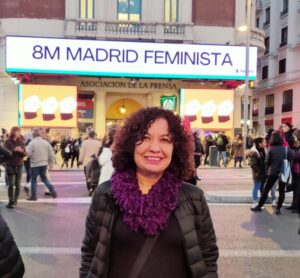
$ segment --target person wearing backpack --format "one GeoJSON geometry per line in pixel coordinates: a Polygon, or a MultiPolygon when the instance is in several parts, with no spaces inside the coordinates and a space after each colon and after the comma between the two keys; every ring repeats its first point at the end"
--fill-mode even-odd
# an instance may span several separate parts
{"type": "MultiPolygon", "coordinates": [[[[270,144],[270,148],[267,154],[266,161],[267,177],[263,192],[259,202],[257,206],[251,209],[252,211],[257,212],[261,212],[263,206],[267,199],[268,194],[277,180],[278,180],[281,173],[281,167],[284,160],[286,159],[290,162],[292,153],[288,147],[283,146],[283,138],[279,132],[274,132],[271,137],[270,144]]],[[[280,210],[284,201],[285,195],[285,189],[286,183],[280,180],[279,181],[279,196],[275,213],[277,215],[281,214],[280,210]]]]}
{"type": "Polygon", "coordinates": [[[217,161],[218,167],[220,167],[220,163],[221,159],[223,159],[223,163],[224,167],[227,167],[227,149],[226,149],[229,142],[227,137],[224,132],[220,133],[219,133],[216,139],[217,153],[217,161]]]}
{"type": "Polygon", "coordinates": [[[73,140],[72,143],[72,149],[71,164],[71,168],[73,168],[74,162],[75,158],[77,163],[77,168],[79,168],[79,161],[80,147],[80,143],[81,143],[78,137],[77,139],[73,140]]]}

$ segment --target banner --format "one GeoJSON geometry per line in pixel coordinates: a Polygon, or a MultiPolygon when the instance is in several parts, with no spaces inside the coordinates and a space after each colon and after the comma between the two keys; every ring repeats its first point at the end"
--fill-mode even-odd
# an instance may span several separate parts
{"type": "MultiPolygon", "coordinates": [[[[246,46],[184,44],[155,43],[110,41],[30,37],[20,37],[6,36],[6,72],[63,74],[95,76],[126,77],[175,78],[189,78],[243,80],[245,75],[246,46]]],[[[256,80],[257,51],[256,47],[250,47],[249,62],[249,80],[256,80]]]]}
{"type": "Polygon", "coordinates": [[[78,118],[93,119],[93,100],[89,99],[78,99],[77,107],[78,117],[78,118]]]}
{"type": "Polygon", "coordinates": [[[64,86],[42,85],[19,85],[19,127],[77,127],[77,87],[73,86],[64,86]]]}
{"type": "Polygon", "coordinates": [[[184,120],[189,121],[191,128],[197,128],[206,130],[210,130],[231,129],[233,128],[234,91],[233,90],[191,89],[181,89],[180,96],[180,113],[184,120]]]}

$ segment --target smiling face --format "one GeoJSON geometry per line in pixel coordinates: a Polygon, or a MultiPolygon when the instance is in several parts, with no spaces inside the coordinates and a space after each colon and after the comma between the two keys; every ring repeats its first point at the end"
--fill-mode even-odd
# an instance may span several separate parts
{"type": "Polygon", "coordinates": [[[143,141],[137,143],[134,152],[134,159],[137,169],[137,173],[145,177],[160,178],[163,174],[163,173],[170,164],[171,162],[173,150],[173,145],[171,137],[169,133],[168,122],[164,119],[159,119],[155,120],[148,130],[144,137],[143,141]]]}

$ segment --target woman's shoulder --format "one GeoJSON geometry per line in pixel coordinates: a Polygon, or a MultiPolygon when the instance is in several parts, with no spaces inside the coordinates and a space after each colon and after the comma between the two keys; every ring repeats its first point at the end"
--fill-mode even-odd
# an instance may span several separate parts
{"type": "Polygon", "coordinates": [[[180,192],[182,196],[184,196],[193,200],[201,200],[204,198],[204,194],[203,190],[196,186],[192,184],[185,182],[183,182],[181,188],[180,192]]]}

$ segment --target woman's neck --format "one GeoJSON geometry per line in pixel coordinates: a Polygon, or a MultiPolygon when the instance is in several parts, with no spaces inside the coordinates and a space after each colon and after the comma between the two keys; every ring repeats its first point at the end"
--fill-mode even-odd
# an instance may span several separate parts
{"type": "Polygon", "coordinates": [[[162,174],[160,175],[155,175],[151,176],[143,175],[142,173],[138,172],[136,172],[136,177],[138,182],[139,188],[142,192],[143,194],[147,194],[154,184],[161,178],[162,174]]]}

